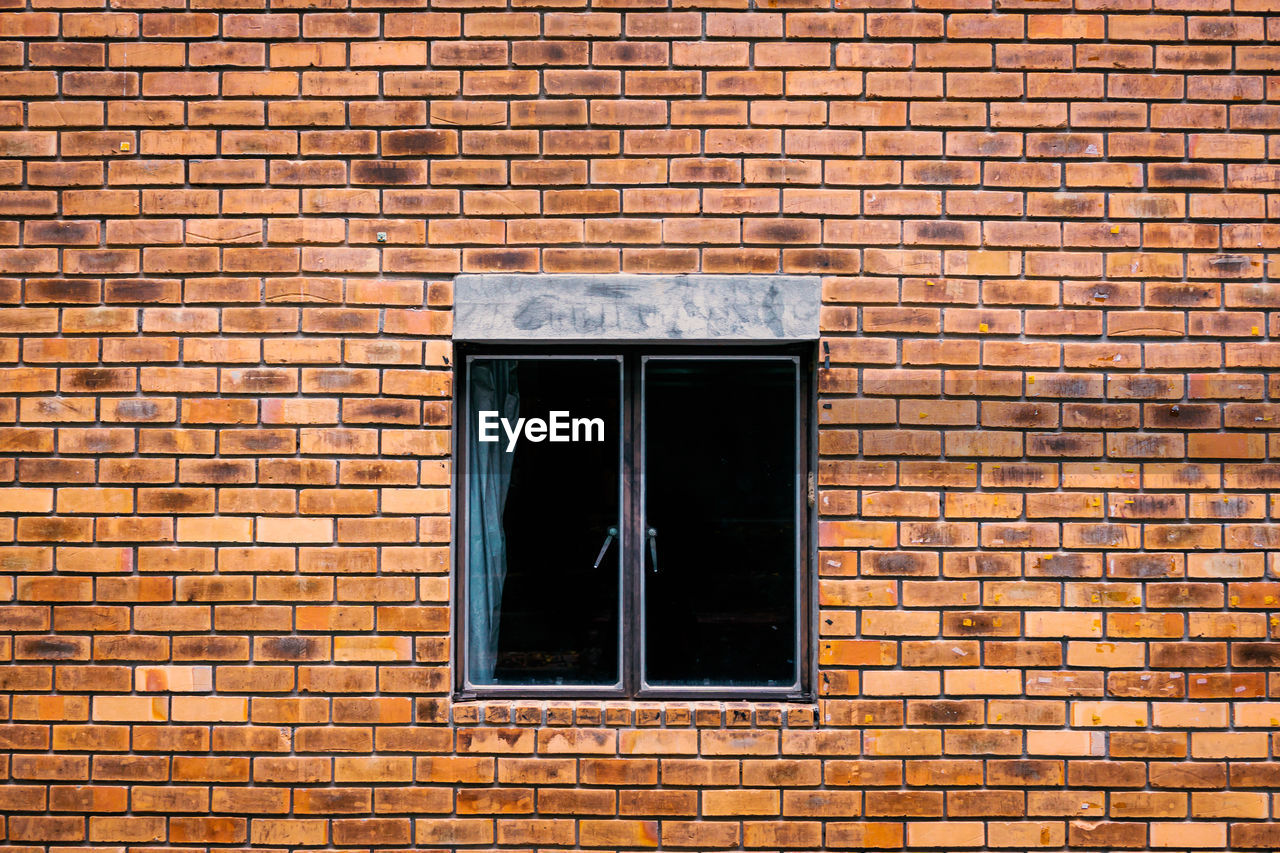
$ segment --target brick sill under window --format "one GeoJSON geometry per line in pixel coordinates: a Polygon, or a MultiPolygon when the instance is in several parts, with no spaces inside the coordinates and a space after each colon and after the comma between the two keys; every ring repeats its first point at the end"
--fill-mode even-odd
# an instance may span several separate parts
{"type": "Polygon", "coordinates": [[[590,700],[471,697],[461,695],[454,698],[449,712],[453,725],[473,725],[617,728],[634,727],[757,728],[811,728],[818,720],[818,703],[816,699],[731,700],[627,699],[590,700]]]}

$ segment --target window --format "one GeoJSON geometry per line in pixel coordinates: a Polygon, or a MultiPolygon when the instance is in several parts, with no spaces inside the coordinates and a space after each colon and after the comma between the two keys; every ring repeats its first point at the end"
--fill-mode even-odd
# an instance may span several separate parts
{"type": "Polygon", "coordinates": [[[461,347],[459,443],[459,689],[464,694],[671,697],[804,697],[809,667],[807,580],[808,348],[779,346],[658,347],[461,347]]]}

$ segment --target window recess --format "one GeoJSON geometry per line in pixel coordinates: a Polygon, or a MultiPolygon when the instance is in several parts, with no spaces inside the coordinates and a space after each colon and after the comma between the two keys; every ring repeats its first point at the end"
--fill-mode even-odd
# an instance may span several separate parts
{"type": "Polygon", "coordinates": [[[460,696],[528,696],[806,699],[810,673],[808,471],[812,344],[762,345],[504,345],[459,347],[458,690],[460,696]]]}

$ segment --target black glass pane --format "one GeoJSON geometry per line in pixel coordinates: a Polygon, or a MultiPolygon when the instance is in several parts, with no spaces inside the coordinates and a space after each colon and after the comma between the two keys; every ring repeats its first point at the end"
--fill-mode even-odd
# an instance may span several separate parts
{"type": "Polygon", "coordinates": [[[796,681],[797,523],[797,369],[790,359],[654,359],[646,362],[644,380],[644,435],[646,535],[644,581],[646,680],[650,685],[787,685],[796,681]]]}
{"type": "Polygon", "coordinates": [[[615,684],[620,681],[618,644],[620,544],[614,532],[620,527],[620,419],[621,365],[617,359],[484,359],[469,361],[467,563],[468,671],[472,684],[615,684]]]}

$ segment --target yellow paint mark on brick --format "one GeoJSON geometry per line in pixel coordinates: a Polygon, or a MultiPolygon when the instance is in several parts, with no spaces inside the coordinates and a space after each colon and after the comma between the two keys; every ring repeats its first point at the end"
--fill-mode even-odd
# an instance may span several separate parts
{"type": "Polygon", "coordinates": [[[986,323],[979,323],[979,331],[984,333],[989,331],[989,325],[986,323]]]}

